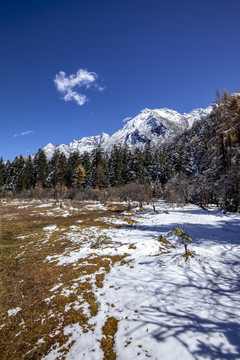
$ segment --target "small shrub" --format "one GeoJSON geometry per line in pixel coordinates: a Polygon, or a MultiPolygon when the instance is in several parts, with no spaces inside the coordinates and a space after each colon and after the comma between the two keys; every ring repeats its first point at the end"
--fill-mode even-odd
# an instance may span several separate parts
{"type": "Polygon", "coordinates": [[[96,249],[100,247],[100,246],[104,244],[109,244],[111,242],[112,238],[106,235],[101,235],[99,236],[91,242],[91,246],[90,246],[92,249],[96,249]]]}
{"type": "Polygon", "coordinates": [[[174,228],[167,234],[171,236],[176,235],[178,238],[181,244],[183,244],[185,249],[185,254],[187,257],[189,253],[188,251],[188,247],[189,243],[193,241],[193,240],[190,235],[190,233],[186,235],[182,228],[174,228]]]}

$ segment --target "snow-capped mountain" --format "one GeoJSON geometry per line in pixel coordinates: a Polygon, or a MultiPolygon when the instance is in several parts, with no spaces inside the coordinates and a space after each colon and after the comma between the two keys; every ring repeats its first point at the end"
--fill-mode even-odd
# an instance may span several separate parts
{"type": "Polygon", "coordinates": [[[103,145],[107,140],[110,136],[108,134],[102,133],[101,135],[86,137],[84,137],[80,140],[73,140],[69,145],[61,144],[60,146],[56,146],[50,143],[43,148],[44,151],[48,160],[50,160],[51,159],[53,155],[55,150],[57,150],[57,149],[67,157],[72,153],[76,151],[80,153],[81,154],[86,151],[90,152],[94,149],[99,145],[103,145]]]}
{"type": "Polygon", "coordinates": [[[151,110],[147,108],[141,111],[139,115],[138,115],[124,125],[123,128],[111,135],[103,145],[103,149],[110,152],[114,144],[119,145],[127,144],[131,148],[139,147],[143,151],[146,142],[150,140],[152,146],[159,145],[162,143],[170,141],[173,137],[180,134],[185,130],[191,127],[195,121],[202,119],[210,114],[213,108],[211,105],[207,109],[194,109],[191,113],[182,115],[176,111],[168,109],[167,108],[151,110]]]}
{"type": "Polygon", "coordinates": [[[67,157],[76,150],[81,154],[86,151],[90,152],[100,144],[105,152],[110,152],[114,145],[118,145],[122,146],[126,144],[132,149],[137,147],[143,150],[145,146],[146,142],[150,141],[151,145],[154,146],[171,141],[173,137],[192,127],[193,123],[207,117],[213,110],[213,105],[211,105],[205,109],[196,109],[189,113],[180,114],[176,111],[165,108],[152,110],[147,108],[143,110],[135,117],[129,121],[119,130],[111,136],[107,134],[103,133],[101,135],[95,136],[85,137],[80,140],[75,140],[68,145],[63,144],[59,146],[55,146],[50,143],[43,148],[48,160],[52,158],[53,152],[57,149],[67,157]]]}

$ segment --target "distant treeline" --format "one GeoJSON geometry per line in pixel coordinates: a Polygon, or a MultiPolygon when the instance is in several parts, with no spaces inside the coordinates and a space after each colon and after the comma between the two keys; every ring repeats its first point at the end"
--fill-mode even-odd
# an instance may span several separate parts
{"type": "Polygon", "coordinates": [[[234,94],[230,95],[225,91],[222,96],[217,97],[215,110],[208,118],[195,123],[192,128],[176,138],[169,144],[152,148],[150,142],[146,142],[144,151],[137,149],[131,151],[126,145],[122,147],[114,146],[110,154],[105,154],[100,146],[91,153],[86,152],[81,155],[77,152],[71,154],[69,158],[56,150],[50,161],[47,161],[44,151],[40,149],[35,156],[25,159],[21,156],[15,158],[12,162],[8,161],[4,163],[0,158],[0,184],[1,196],[8,196],[19,195],[33,197],[47,196],[76,198],[95,197],[105,194],[105,196],[120,196],[116,189],[122,189],[126,186],[133,195],[137,198],[137,191],[144,192],[150,197],[162,195],[169,201],[181,203],[192,202],[204,206],[211,202],[227,210],[239,211],[240,204],[240,97],[234,94]]]}

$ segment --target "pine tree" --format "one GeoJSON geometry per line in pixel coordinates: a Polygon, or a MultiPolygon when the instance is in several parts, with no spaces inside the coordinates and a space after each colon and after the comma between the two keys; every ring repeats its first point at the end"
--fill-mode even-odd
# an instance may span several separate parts
{"type": "Polygon", "coordinates": [[[54,153],[50,162],[50,174],[49,174],[51,186],[54,187],[58,184],[62,185],[66,185],[67,171],[68,169],[66,156],[57,149],[54,153]]]}
{"type": "Polygon", "coordinates": [[[34,186],[35,181],[35,177],[34,172],[32,160],[30,156],[29,156],[27,160],[25,162],[24,166],[18,175],[16,181],[16,189],[17,191],[21,191],[29,189],[34,186]]]}
{"type": "Polygon", "coordinates": [[[114,146],[110,156],[109,163],[109,169],[110,185],[113,186],[118,186],[123,184],[122,172],[123,168],[122,153],[120,148],[115,145],[114,146]]]}
{"type": "Polygon", "coordinates": [[[100,189],[104,187],[107,187],[108,183],[108,181],[107,177],[106,170],[103,165],[99,163],[97,166],[95,173],[94,183],[94,187],[97,189],[100,189]]]}
{"type": "Polygon", "coordinates": [[[0,192],[3,189],[4,185],[4,179],[5,171],[5,167],[2,157],[0,159],[0,192]]]}
{"type": "MultiPolygon", "coordinates": [[[[173,155],[172,160],[173,167],[176,173],[185,171],[184,170],[184,159],[185,147],[184,142],[182,144],[182,142],[178,144],[179,145],[175,147],[175,150],[173,155]]],[[[183,141],[185,140],[181,140],[183,141]]]]}
{"type": "Polygon", "coordinates": [[[155,152],[153,156],[152,163],[152,167],[150,175],[152,181],[155,186],[159,186],[161,183],[161,175],[160,168],[159,153],[157,152],[155,152]]]}
{"type": "Polygon", "coordinates": [[[121,177],[123,181],[123,184],[128,184],[131,180],[131,173],[132,175],[131,167],[131,163],[132,155],[127,144],[125,144],[121,151],[122,153],[122,161],[123,165],[121,173],[121,177]]]}
{"type": "Polygon", "coordinates": [[[193,152],[190,144],[187,144],[185,148],[184,159],[183,165],[184,171],[187,175],[191,175],[195,173],[196,172],[196,168],[194,158],[193,152]]]}
{"type": "Polygon", "coordinates": [[[12,163],[12,180],[13,178],[12,186],[12,190],[15,190],[20,191],[24,189],[23,178],[23,171],[25,163],[25,161],[22,155],[18,156],[20,157],[15,157],[14,161],[12,163]]]}
{"type": "Polygon", "coordinates": [[[46,187],[50,184],[49,183],[47,179],[49,174],[49,165],[45,154],[43,150],[39,149],[39,150],[35,156],[33,162],[34,174],[35,178],[35,182],[34,186],[37,186],[38,184],[44,187],[46,187]]]}
{"type": "Polygon", "coordinates": [[[145,168],[146,172],[146,181],[149,185],[152,181],[152,179],[154,168],[153,170],[153,165],[154,153],[149,139],[146,144],[143,153],[143,164],[145,168]]]}
{"type": "Polygon", "coordinates": [[[1,169],[0,172],[0,192],[3,188],[4,184],[4,180],[3,175],[1,169]]]}
{"type": "Polygon", "coordinates": [[[28,189],[29,189],[34,186],[36,180],[35,177],[33,163],[31,156],[29,156],[25,164],[24,170],[24,175],[25,181],[24,179],[25,184],[25,188],[28,189]]]}
{"type": "Polygon", "coordinates": [[[7,190],[12,190],[13,186],[13,171],[12,164],[9,160],[6,162],[5,169],[4,184],[4,188],[7,190]]]}
{"type": "Polygon", "coordinates": [[[89,153],[85,151],[81,157],[81,163],[84,169],[85,169],[86,175],[86,183],[90,182],[89,181],[92,166],[90,158],[89,153]]]}
{"type": "Polygon", "coordinates": [[[143,154],[140,149],[136,148],[133,154],[132,169],[132,177],[133,175],[132,181],[135,181],[140,183],[143,184],[147,182],[147,173],[146,169],[144,165],[144,159],[143,154]]]}
{"type": "Polygon", "coordinates": [[[92,167],[90,176],[89,181],[89,186],[93,187],[94,188],[98,188],[107,187],[109,184],[109,171],[107,161],[103,154],[103,151],[100,145],[93,151],[92,156],[92,167]]]}
{"type": "Polygon", "coordinates": [[[159,178],[162,186],[164,187],[168,180],[172,175],[173,172],[169,161],[167,159],[167,154],[165,146],[163,146],[159,155],[159,178]]]}
{"type": "Polygon", "coordinates": [[[66,183],[67,187],[69,187],[73,186],[73,181],[74,173],[77,167],[81,162],[80,156],[78,152],[76,151],[71,154],[70,155],[67,162],[66,179],[66,183]]]}
{"type": "Polygon", "coordinates": [[[143,157],[144,165],[146,168],[150,166],[152,162],[153,158],[153,148],[152,150],[150,139],[148,142],[147,140],[143,153],[143,157]]]}

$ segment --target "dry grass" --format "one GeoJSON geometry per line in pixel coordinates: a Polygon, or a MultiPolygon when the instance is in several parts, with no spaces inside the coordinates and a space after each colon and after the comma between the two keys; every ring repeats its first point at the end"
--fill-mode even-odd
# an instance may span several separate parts
{"type": "Polygon", "coordinates": [[[130,218],[126,218],[124,221],[128,224],[126,225],[124,226],[126,227],[134,227],[136,225],[136,221],[130,218]]]}
{"type": "Polygon", "coordinates": [[[107,209],[116,213],[121,213],[127,210],[126,204],[125,206],[123,203],[110,203],[108,204],[107,205],[107,209]]]}
{"type": "Polygon", "coordinates": [[[136,250],[138,248],[133,244],[131,244],[131,246],[130,244],[128,248],[131,249],[136,250]]]}
{"type": "Polygon", "coordinates": [[[103,282],[105,275],[106,274],[102,273],[100,274],[96,274],[96,278],[95,276],[96,281],[96,285],[98,288],[102,288],[103,286],[103,282]]]}
{"type": "Polygon", "coordinates": [[[170,242],[170,241],[165,238],[164,236],[160,235],[157,239],[157,240],[160,244],[159,249],[160,254],[166,254],[171,253],[171,252],[174,247],[170,242]]]}
{"type": "Polygon", "coordinates": [[[196,254],[197,253],[188,251],[187,254],[183,254],[182,257],[185,258],[186,261],[190,259],[190,258],[194,258],[196,254]]]}
{"type": "Polygon", "coordinates": [[[114,337],[117,331],[117,328],[119,320],[118,320],[113,317],[109,317],[106,321],[102,328],[102,332],[104,336],[101,341],[101,347],[104,353],[104,357],[103,360],[112,360],[116,359],[116,354],[114,350],[114,346],[115,342],[114,337]]]}
{"type": "MultiPolygon", "coordinates": [[[[84,332],[92,331],[93,325],[89,325],[90,317],[95,316],[99,310],[93,288],[94,284],[101,289],[103,285],[104,277],[110,270],[113,265],[118,262],[122,265],[127,262],[124,258],[128,255],[100,256],[96,254],[78,260],[74,263],[59,265],[57,260],[45,261],[48,256],[54,257],[80,248],[84,242],[90,241],[87,237],[74,244],[68,236],[71,225],[77,225],[80,230],[85,230],[92,226],[96,227],[100,230],[106,230],[113,227],[102,220],[103,217],[116,218],[117,206],[110,210],[86,210],[82,204],[76,204],[77,209],[70,212],[69,216],[63,217],[57,204],[47,208],[38,208],[39,203],[8,203],[0,203],[0,360],[40,359],[55,347],[61,348],[62,355],[59,355],[58,359],[65,359],[64,355],[73,344],[68,342],[70,335],[64,335],[64,329],[67,325],[78,323],[82,326],[84,332]],[[43,227],[57,225],[56,231],[46,232],[43,227]],[[18,308],[22,309],[15,315],[9,316],[8,310],[18,308]],[[55,215],[48,214],[49,210],[55,215]]],[[[113,343],[109,328],[116,330],[115,320],[108,320],[105,324],[104,330],[105,340],[103,339],[104,354],[107,354],[113,343]]],[[[68,211],[67,205],[62,211],[68,211]]],[[[113,359],[113,357],[105,357],[105,359],[113,359]]]]}

